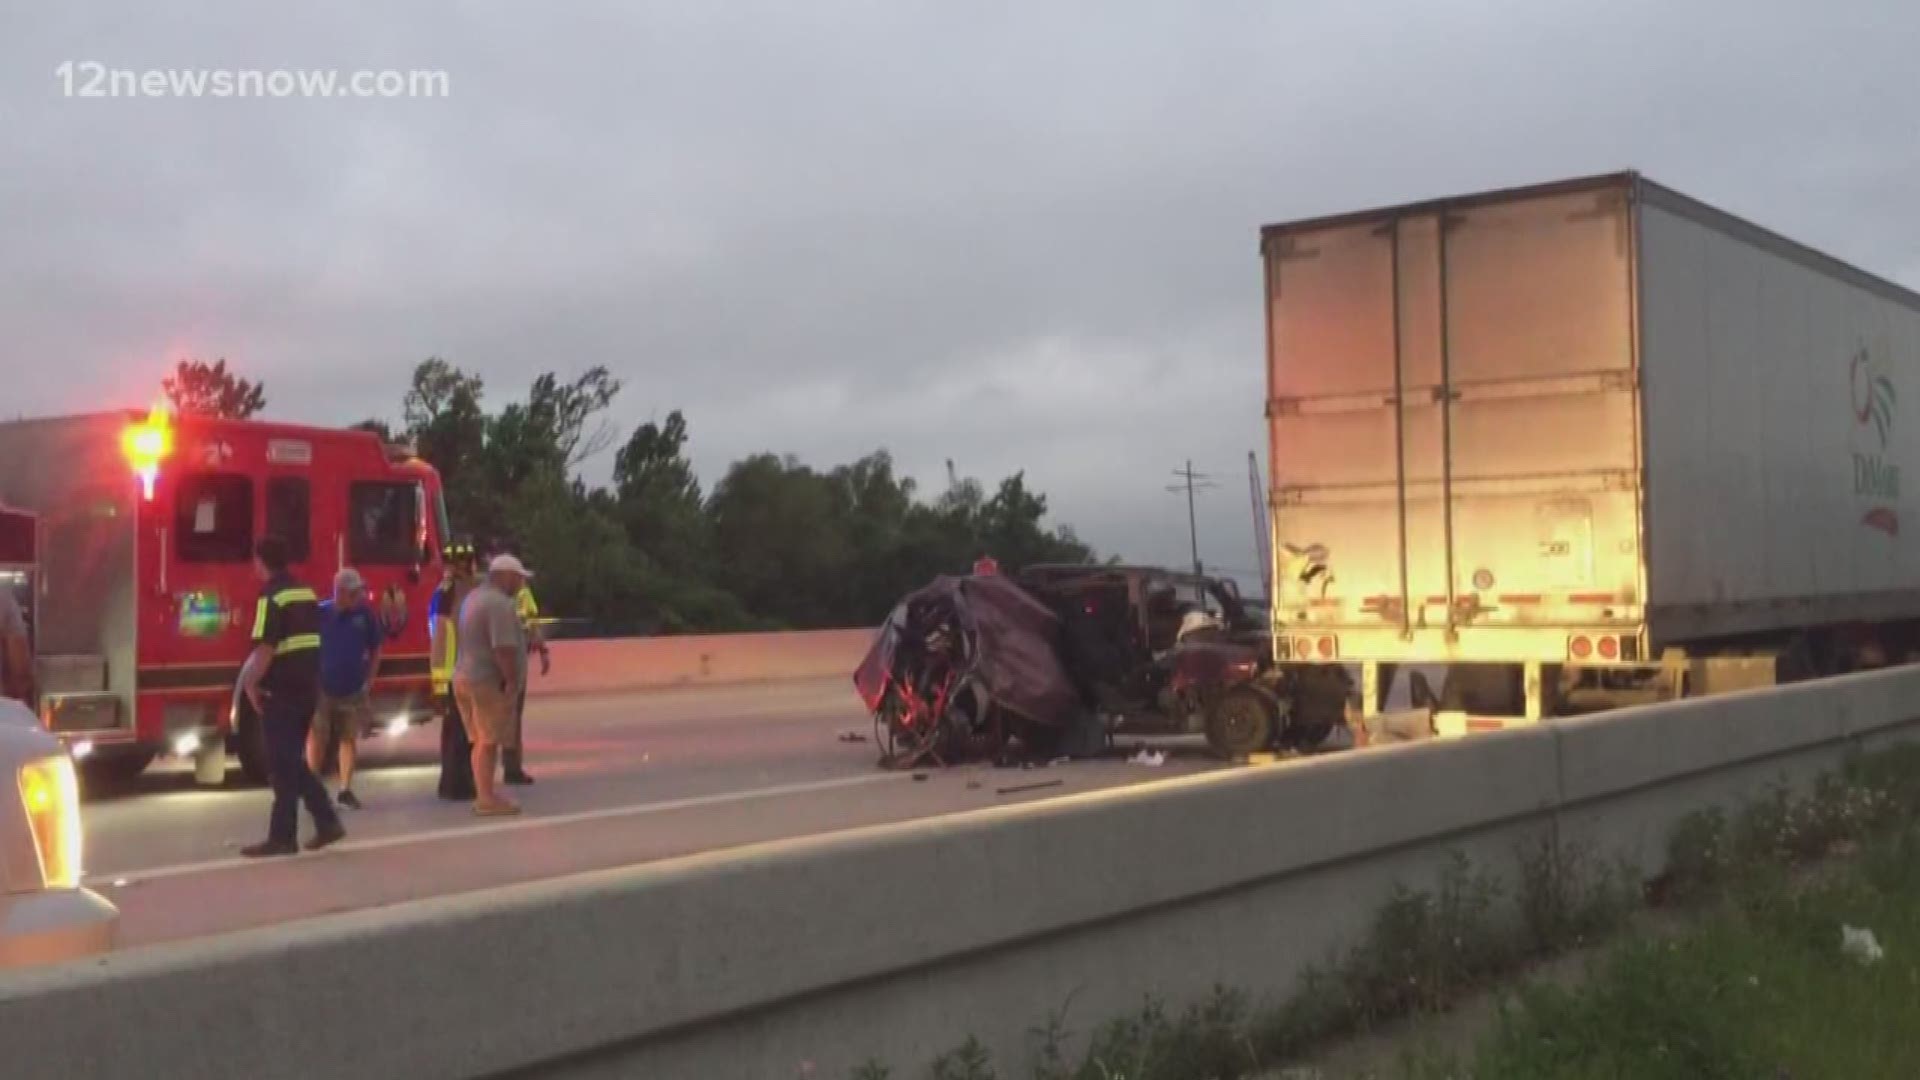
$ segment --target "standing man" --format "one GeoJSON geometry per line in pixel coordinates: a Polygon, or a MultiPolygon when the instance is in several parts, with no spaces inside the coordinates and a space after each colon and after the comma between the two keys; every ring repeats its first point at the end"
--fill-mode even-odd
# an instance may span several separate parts
{"type": "Polygon", "coordinates": [[[452,684],[457,651],[457,623],[462,604],[477,585],[474,549],[469,541],[450,541],[444,552],[446,571],[430,602],[429,622],[432,645],[431,664],[434,693],[445,703],[441,734],[441,768],[437,794],[441,799],[459,802],[472,801],[476,795],[472,769],[472,748],[452,684]]]}
{"type": "Polygon", "coordinates": [[[307,761],[315,775],[323,775],[328,748],[338,745],[340,778],[339,805],[358,810],[363,806],[351,788],[357,753],[357,735],[372,724],[370,684],[378,663],[384,631],[367,602],[366,589],[361,575],[353,568],[342,568],[335,577],[333,598],[320,605],[320,697],[307,747],[307,761]]]}
{"type": "Polygon", "coordinates": [[[496,555],[489,564],[487,582],[471,593],[461,607],[458,622],[458,652],[454,675],[455,696],[473,746],[472,766],[476,792],[474,813],[481,816],[498,816],[519,813],[518,805],[495,794],[494,775],[501,746],[511,745],[514,738],[514,707],[527,676],[527,645],[514,598],[531,575],[514,555],[496,555]]]}
{"type": "Polygon", "coordinates": [[[32,708],[34,695],[32,652],[25,618],[9,586],[0,585],[0,697],[17,699],[32,708]]]}
{"type": "Polygon", "coordinates": [[[242,690],[261,722],[273,795],[267,840],[241,850],[249,858],[297,854],[298,805],[304,801],[316,828],[306,847],[316,851],[344,838],[346,833],[320,782],[310,769],[305,754],[308,732],[316,704],[321,639],[317,596],[290,574],[288,544],[280,536],[267,535],[256,546],[255,568],[264,585],[257,603],[252,638],[254,647],[242,672],[242,690]]]}
{"type": "MultiPolygon", "coordinates": [[[[524,770],[523,751],[524,716],[528,682],[523,679],[515,706],[513,735],[508,746],[503,748],[504,780],[511,785],[531,785],[535,780],[524,770]]],[[[550,653],[539,627],[539,607],[529,584],[523,584],[515,597],[516,610],[530,650],[539,652],[542,677],[550,674],[550,653]]]]}

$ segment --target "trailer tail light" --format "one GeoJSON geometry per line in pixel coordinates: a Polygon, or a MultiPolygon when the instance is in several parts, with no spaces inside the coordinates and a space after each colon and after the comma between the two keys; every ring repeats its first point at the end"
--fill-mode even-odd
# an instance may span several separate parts
{"type": "Polygon", "coordinates": [[[1621,660],[1627,647],[1619,637],[1611,635],[1590,636],[1586,635],[1577,635],[1569,639],[1568,653],[1571,660],[1582,661],[1596,658],[1609,662],[1621,660]]]}
{"type": "Polygon", "coordinates": [[[1322,636],[1317,643],[1317,655],[1324,660],[1332,660],[1338,655],[1337,640],[1332,636],[1322,636]]]}

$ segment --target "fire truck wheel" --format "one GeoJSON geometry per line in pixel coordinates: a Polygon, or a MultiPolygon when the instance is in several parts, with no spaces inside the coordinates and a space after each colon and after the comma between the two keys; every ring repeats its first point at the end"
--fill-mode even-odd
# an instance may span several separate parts
{"type": "Polygon", "coordinates": [[[267,759],[262,726],[250,703],[242,696],[237,706],[234,743],[242,774],[248,784],[259,786],[268,783],[267,759]]]}
{"type": "Polygon", "coordinates": [[[90,795],[116,791],[126,788],[147,768],[156,755],[151,750],[125,753],[97,754],[81,762],[78,769],[83,791],[90,795]]]}

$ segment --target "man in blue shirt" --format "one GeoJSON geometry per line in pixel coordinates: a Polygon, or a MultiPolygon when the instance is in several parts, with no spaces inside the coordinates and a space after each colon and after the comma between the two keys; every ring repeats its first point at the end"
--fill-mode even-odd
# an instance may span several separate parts
{"type": "Polygon", "coordinates": [[[358,571],[343,567],[335,577],[333,599],[319,605],[320,639],[320,694],[307,749],[308,763],[316,775],[322,774],[328,748],[337,743],[339,750],[340,788],[338,803],[353,810],[363,806],[351,788],[356,758],[356,740],[361,731],[373,726],[369,693],[372,676],[376,670],[384,633],[379,620],[366,602],[366,588],[358,571]]]}

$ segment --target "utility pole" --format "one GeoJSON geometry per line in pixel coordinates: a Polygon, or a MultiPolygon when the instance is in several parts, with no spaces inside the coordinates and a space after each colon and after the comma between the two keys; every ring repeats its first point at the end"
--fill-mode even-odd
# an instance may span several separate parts
{"type": "Polygon", "coordinates": [[[1183,482],[1166,488],[1170,492],[1179,493],[1184,490],[1188,506],[1191,554],[1193,571],[1196,576],[1205,576],[1197,544],[1197,517],[1195,492],[1218,486],[1209,475],[1195,471],[1189,458],[1183,469],[1175,470],[1172,474],[1183,482]]]}

